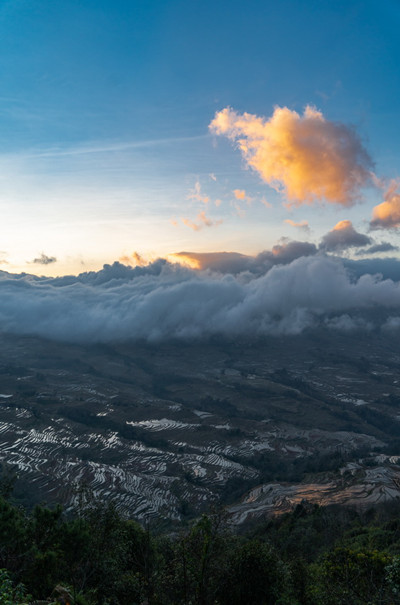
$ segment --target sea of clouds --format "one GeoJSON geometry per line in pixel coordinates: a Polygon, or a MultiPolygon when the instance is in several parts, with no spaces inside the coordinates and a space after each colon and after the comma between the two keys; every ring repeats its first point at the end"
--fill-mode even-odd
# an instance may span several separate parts
{"type": "Polygon", "coordinates": [[[104,342],[142,339],[149,341],[168,339],[195,339],[213,337],[258,337],[266,335],[300,334],[306,330],[321,327],[334,330],[396,330],[400,325],[400,262],[395,259],[376,259],[353,260],[332,256],[310,244],[293,242],[253,257],[232,253],[192,254],[199,262],[200,270],[160,259],[145,266],[130,267],[117,262],[99,271],[55,278],[0,272],[0,330],[4,333],[37,336],[70,342],[104,342]]]}

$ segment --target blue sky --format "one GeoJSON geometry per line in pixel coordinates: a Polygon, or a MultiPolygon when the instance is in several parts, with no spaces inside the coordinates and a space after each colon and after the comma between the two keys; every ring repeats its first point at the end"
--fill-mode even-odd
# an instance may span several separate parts
{"type": "MultiPolygon", "coordinates": [[[[93,269],[122,258],[127,262],[135,250],[148,259],[181,251],[235,251],[253,255],[276,244],[281,237],[317,242],[340,221],[351,221],[356,231],[368,234],[373,207],[381,203],[392,179],[398,179],[400,154],[398,100],[400,96],[399,2],[391,1],[374,2],[220,1],[71,1],[13,0],[0,3],[0,198],[2,206],[2,269],[53,275],[93,269]],[[318,202],[286,208],[285,194],[272,188],[259,171],[252,169],[230,137],[210,132],[209,127],[216,113],[230,106],[241,116],[244,112],[270,119],[277,105],[302,115],[307,104],[317,108],[330,123],[340,122],[354,129],[374,162],[373,173],[386,183],[359,187],[359,202],[352,205],[318,202]],[[283,222],[288,219],[295,223],[308,222],[309,231],[283,222]],[[32,262],[47,257],[54,262],[32,262]]],[[[374,241],[397,243],[397,222],[374,232],[374,241]]]]}

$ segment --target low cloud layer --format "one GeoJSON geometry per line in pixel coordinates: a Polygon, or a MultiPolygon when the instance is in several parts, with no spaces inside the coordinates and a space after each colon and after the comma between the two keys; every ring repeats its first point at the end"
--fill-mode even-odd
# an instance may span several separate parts
{"type": "Polygon", "coordinates": [[[249,337],[300,333],[307,329],[323,326],[334,330],[369,329],[400,325],[400,285],[398,279],[382,279],[380,268],[386,266],[386,276],[400,276],[400,263],[391,259],[385,261],[347,261],[322,254],[300,242],[278,246],[253,258],[241,255],[205,258],[201,271],[160,260],[145,266],[130,267],[117,263],[105,265],[102,271],[57,278],[49,278],[0,272],[0,330],[9,333],[40,336],[68,341],[87,342],[139,339],[153,341],[170,338],[249,337]],[[235,263],[243,266],[243,271],[234,273],[231,269],[235,263]]]}
{"type": "Polygon", "coordinates": [[[326,120],[321,112],[312,107],[307,106],[302,116],[286,107],[277,107],[269,119],[246,113],[240,114],[228,107],[217,113],[210,125],[211,132],[228,137],[238,146],[247,164],[257,172],[265,182],[279,191],[283,192],[289,202],[295,205],[310,204],[323,201],[344,206],[352,206],[361,196],[361,188],[369,183],[371,179],[372,161],[354,130],[342,124],[326,120]]]}

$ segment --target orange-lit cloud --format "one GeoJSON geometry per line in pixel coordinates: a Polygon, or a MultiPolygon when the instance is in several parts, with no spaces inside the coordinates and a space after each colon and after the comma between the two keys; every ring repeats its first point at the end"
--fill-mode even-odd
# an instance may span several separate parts
{"type": "Polygon", "coordinates": [[[192,256],[192,253],[188,252],[189,253],[183,252],[179,252],[177,253],[169,254],[167,258],[169,262],[178,263],[182,265],[187,266],[195,270],[202,270],[201,262],[196,258],[196,254],[192,256]]]}
{"type": "Polygon", "coordinates": [[[372,219],[370,225],[372,229],[386,228],[393,229],[400,227],[400,194],[399,190],[400,186],[400,181],[393,180],[384,196],[384,202],[374,207],[372,219]]]}
{"type": "Polygon", "coordinates": [[[330,203],[349,206],[360,198],[360,189],[371,181],[372,162],[356,133],[350,128],[342,124],[326,120],[322,113],[312,107],[307,106],[302,116],[286,107],[277,107],[271,117],[267,119],[247,113],[239,114],[228,107],[217,113],[209,128],[214,134],[226,136],[237,144],[248,165],[260,174],[263,180],[280,192],[284,193],[288,201],[293,205],[309,204],[324,200],[330,203]]]}
{"type": "Polygon", "coordinates": [[[174,260],[189,266],[194,269],[202,270],[209,269],[223,272],[228,271],[229,272],[236,263],[241,267],[246,264],[251,257],[239,253],[227,252],[210,252],[206,253],[186,252],[179,252],[171,255],[174,259],[174,260]]]}
{"type": "Polygon", "coordinates": [[[308,221],[304,220],[299,222],[296,222],[290,219],[285,219],[285,221],[284,222],[294,227],[304,231],[306,232],[310,232],[310,229],[308,221]]]}
{"type": "Polygon", "coordinates": [[[236,199],[241,200],[247,199],[246,198],[246,194],[245,190],[243,190],[235,189],[234,191],[233,189],[234,196],[235,194],[236,199]]]}
{"type": "Polygon", "coordinates": [[[371,238],[364,234],[357,232],[354,228],[351,221],[347,220],[342,220],[336,224],[334,228],[325,235],[323,237],[320,244],[320,248],[327,251],[342,250],[352,247],[362,247],[372,243],[371,238]]]}
{"type": "Polygon", "coordinates": [[[224,221],[220,220],[214,221],[207,217],[204,211],[202,211],[196,217],[197,223],[187,218],[181,218],[181,221],[188,227],[194,230],[194,231],[198,231],[206,227],[218,226],[224,221]]]}
{"type": "Polygon", "coordinates": [[[232,191],[235,197],[238,201],[247,201],[245,202],[249,205],[255,200],[247,194],[245,190],[236,189],[232,191]]]}
{"type": "Polygon", "coordinates": [[[202,270],[209,269],[216,272],[237,274],[245,272],[255,275],[264,275],[272,266],[288,264],[301,257],[314,256],[318,251],[315,245],[307,242],[287,241],[273,246],[272,250],[266,250],[255,256],[250,256],[234,252],[179,252],[169,256],[170,259],[189,266],[194,269],[202,270]]]}
{"type": "Polygon", "coordinates": [[[203,194],[201,190],[201,186],[199,181],[196,181],[194,188],[191,190],[187,196],[187,200],[188,199],[200,202],[206,204],[208,204],[210,200],[209,196],[203,194]]]}
{"type": "Polygon", "coordinates": [[[146,259],[141,255],[137,252],[135,251],[130,255],[123,255],[123,256],[119,258],[119,261],[127,265],[134,266],[140,266],[142,267],[147,265],[151,260],[152,259],[146,258],[146,259]]]}

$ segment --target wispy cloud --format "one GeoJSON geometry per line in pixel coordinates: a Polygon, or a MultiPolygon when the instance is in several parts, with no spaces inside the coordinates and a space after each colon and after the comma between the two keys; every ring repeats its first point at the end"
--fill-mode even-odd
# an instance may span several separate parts
{"type": "Polygon", "coordinates": [[[398,251],[399,247],[392,244],[388,242],[382,242],[373,245],[363,250],[357,251],[356,254],[357,256],[361,256],[378,254],[382,253],[398,251]]]}
{"type": "Polygon", "coordinates": [[[260,174],[265,182],[284,194],[289,202],[294,205],[311,204],[317,201],[323,201],[344,206],[352,206],[361,196],[361,188],[371,182],[372,161],[354,130],[342,124],[326,120],[321,112],[312,107],[307,106],[302,116],[286,107],[277,107],[270,118],[266,119],[249,113],[239,114],[228,107],[217,113],[209,127],[212,132],[218,135],[224,135],[236,143],[248,165],[260,174]]]}
{"type": "Polygon", "coordinates": [[[290,219],[285,219],[285,221],[284,222],[296,228],[305,232],[310,233],[310,227],[308,221],[304,220],[299,222],[296,222],[290,219]]]}
{"type": "Polygon", "coordinates": [[[245,218],[246,214],[246,210],[238,203],[237,202],[233,202],[233,206],[235,209],[235,213],[238,217],[242,219],[245,218]]]}
{"type": "Polygon", "coordinates": [[[262,197],[260,201],[261,201],[261,202],[265,207],[270,209],[271,208],[274,206],[264,197],[262,197]]]}
{"type": "Polygon", "coordinates": [[[142,267],[148,264],[148,260],[147,260],[141,255],[137,252],[135,251],[130,255],[124,255],[120,257],[119,261],[127,265],[135,267],[136,266],[142,267]]]}
{"type": "MultiPolygon", "coordinates": [[[[197,215],[195,220],[185,217],[181,218],[182,223],[194,231],[199,231],[207,227],[219,226],[224,221],[220,220],[214,220],[208,216],[204,210],[201,210],[197,215]]],[[[189,192],[186,197],[186,199],[195,203],[208,206],[211,202],[211,198],[201,190],[202,188],[199,180],[197,180],[193,188],[189,192]]],[[[218,199],[214,202],[217,207],[221,204],[221,200],[218,199]]]]}
{"type": "Polygon", "coordinates": [[[210,197],[202,192],[200,182],[198,181],[197,180],[193,188],[193,189],[190,190],[187,196],[187,199],[203,203],[204,204],[208,204],[210,201],[210,197]]]}
{"type": "Polygon", "coordinates": [[[233,189],[233,193],[235,197],[238,201],[244,201],[249,205],[254,201],[254,197],[249,196],[245,190],[237,189],[233,189]]]}
{"type": "Polygon", "coordinates": [[[218,226],[222,224],[222,219],[217,220],[213,220],[206,215],[205,211],[201,211],[197,216],[195,222],[187,218],[180,218],[183,224],[195,231],[199,231],[206,227],[218,226]]]}
{"type": "Polygon", "coordinates": [[[198,136],[161,138],[157,139],[150,139],[139,141],[95,141],[73,146],[56,147],[41,149],[34,149],[17,155],[20,157],[29,158],[75,156],[93,154],[98,154],[112,152],[126,151],[143,148],[156,147],[177,143],[181,143],[206,139],[208,135],[196,135],[198,136]]]}

